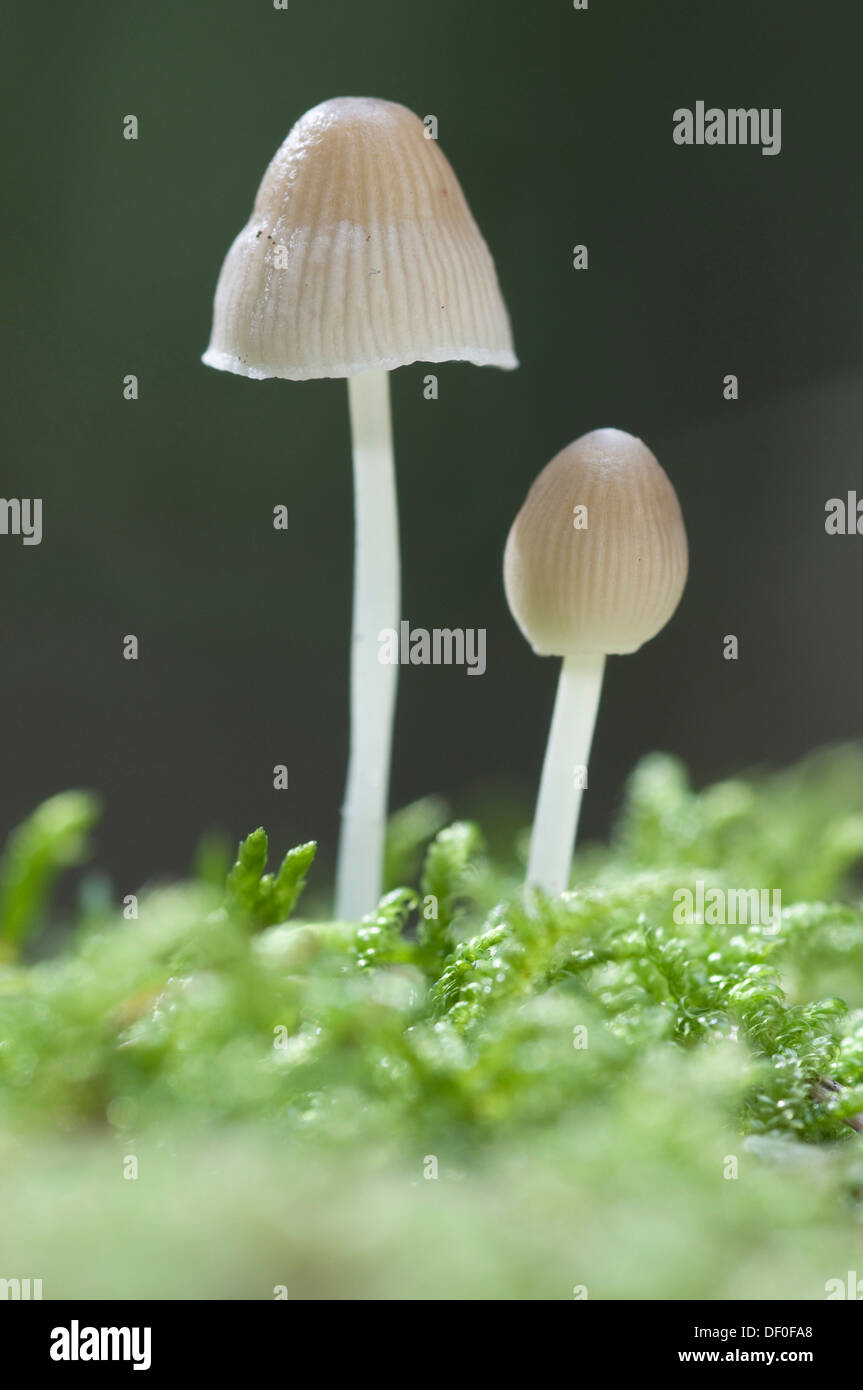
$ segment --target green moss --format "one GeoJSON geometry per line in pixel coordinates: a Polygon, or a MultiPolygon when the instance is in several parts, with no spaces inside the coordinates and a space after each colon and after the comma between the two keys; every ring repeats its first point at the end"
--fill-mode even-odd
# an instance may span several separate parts
{"type": "Polygon", "coordinates": [[[863,751],[843,746],[777,776],[730,780],[696,794],[678,762],[654,755],[635,771],[612,845],[577,860],[572,891],[556,902],[525,901],[519,881],[489,863],[475,825],[441,826],[441,803],[429,800],[397,817],[387,872],[411,874],[363,924],[294,920],[315,845],[300,846],[267,874],[268,837],[260,829],[243,842],[224,891],[215,887],[210,853],[197,880],[142,895],[133,921],[88,895],[67,949],[37,960],[32,951],[53,872],[82,858],[95,807],[70,793],[42,806],[10,840],[0,871],[0,1158],[0,1277],[43,1277],[46,1296],[269,1297],[279,1283],[296,1296],[567,1297],[582,1284],[592,1297],[824,1297],[824,1284],[860,1263],[863,1153],[850,1121],[863,1109],[863,909],[849,876],[863,853],[863,751]],[[782,892],[781,919],[740,925],[680,911],[681,894],[753,889],[782,892]]]}

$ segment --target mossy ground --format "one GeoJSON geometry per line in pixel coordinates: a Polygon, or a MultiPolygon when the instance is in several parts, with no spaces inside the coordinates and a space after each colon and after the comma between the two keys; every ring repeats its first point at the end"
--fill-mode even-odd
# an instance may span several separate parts
{"type": "Polygon", "coordinates": [[[571,894],[526,911],[519,882],[487,861],[478,828],[461,823],[436,832],[438,804],[425,802],[394,819],[387,873],[397,886],[363,925],[298,920],[297,901],[315,850],[300,846],[269,876],[264,832],[248,837],[225,889],[209,855],[195,881],[142,894],[134,920],[87,891],[73,933],[55,954],[35,956],[52,875],[83,857],[94,804],[79,793],[53,798],[10,838],[0,873],[0,1278],[42,1278],[45,1297],[266,1298],[283,1285],[292,1297],[570,1298],[581,1287],[593,1298],[824,1298],[826,1282],[863,1266],[863,1139],[846,1122],[863,1110],[863,909],[852,875],[863,852],[863,752],[842,746],[775,776],[728,781],[694,794],[679,764],[655,755],[635,772],[611,847],[579,856],[571,894]],[[677,921],[675,891],[716,888],[781,890],[782,923],[751,926],[677,921]],[[812,1089],[827,1077],[842,1089],[812,1089]]]}

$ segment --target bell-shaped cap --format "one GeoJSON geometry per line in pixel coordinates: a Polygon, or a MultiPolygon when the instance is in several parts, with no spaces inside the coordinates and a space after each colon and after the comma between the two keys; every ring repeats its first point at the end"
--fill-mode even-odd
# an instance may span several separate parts
{"type": "Polygon", "coordinates": [[[501,295],[492,258],[449,163],[418,117],[401,105],[371,98],[338,98],[314,107],[297,122],[265,172],[250,220],[228,251],[216,289],[211,343],[202,360],[213,367],[251,377],[301,379],[348,376],[365,370],[390,369],[417,361],[462,360],[505,368],[517,367],[507,311],[501,295]]]}
{"type": "Polygon", "coordinates": [[[584,435],[562,450],[536,478],[510,530],[504,556],[504,583],[509,606],[519,627],[538,654],[566,656],[584,652],[619,654],[633,652],[660,631],[675,611],[685,586],[688,567],[687,537],[675,489],[651,451],[639,439],[616,429],[602,429],[584,435]]]}

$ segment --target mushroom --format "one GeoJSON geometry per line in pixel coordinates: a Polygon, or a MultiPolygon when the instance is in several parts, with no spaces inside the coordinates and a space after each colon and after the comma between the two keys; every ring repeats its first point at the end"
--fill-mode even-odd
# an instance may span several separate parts
{"type": "Polygon", "coordinates": [[[581,800],[607,655],[632,653],[658,633],[674,613],[685,585],[688,565],[687,538],[674,487],[650,450],[640,441],[622,430],[602,429],[585,434],[558,453],[536,478],[510,530],[504,555],[504,585],[512,615],[536,653],[563,657],[532,831],[526,882],[555,897],[568,885],[581,800]]]}
{"type": "Polygon", "coordinates": [[[379,662],[379,634],[399,627],[399,552],[388,371],[415,362],[460,360],[509,369],[516,367],[509,321],[489,252],[450,165],[418,117],[401,105],[373,98],[337,98],[313,108],[296,123],[264,174],[249,222],[228,251],[216,289],[211,341],[203,362],[253,379],[347,377],[353,453],[356,522],[351,680],[350,754],[337,868],[336,910],[340,918],[357,919],[375,907],[380,896],[393,719],[398,667],[379,662]]]}

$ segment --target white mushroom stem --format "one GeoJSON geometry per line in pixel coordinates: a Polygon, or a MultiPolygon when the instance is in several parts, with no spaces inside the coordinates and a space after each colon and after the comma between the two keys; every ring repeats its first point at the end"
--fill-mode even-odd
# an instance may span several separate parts
{"type": "Polygon", "coordinates": [[[543,767],[531,838],[527,877],[527,885],[537,887],[549,896],[558,896],[568,886],[581,802],[604,672],[605,654],[589,652],[567,656],[563,659],[543,767]]]}
{"type": "Polygon", "coordinates": [[[357,921],[376,907],[381,894],[392,735],[398,672],[398,665],[380,663],[380,634],[387,629],[398,631],[400,574],[398,526],[388,372],[370,371],[348,377],[353,459],[355,510],[355,553],[350,688],[350,751],[336,877],[336,910],[339,920],[357,921]]]}

